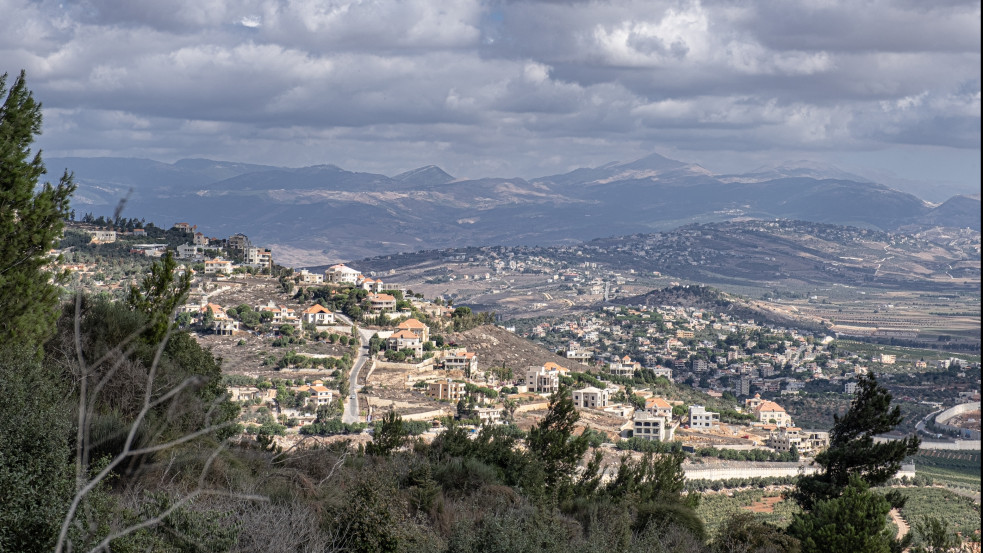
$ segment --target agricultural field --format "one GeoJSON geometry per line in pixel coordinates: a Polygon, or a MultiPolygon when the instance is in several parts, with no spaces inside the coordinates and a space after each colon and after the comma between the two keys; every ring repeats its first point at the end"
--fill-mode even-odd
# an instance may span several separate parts
{"type": "Polygon", "coordinates": [[[950,490],[938,487],[912,487],[902,490],[909,500],[901,511],[902,517],[911,525],[927,516],[941,517],[948,521],[953,529],[961,533],[964,538],[975,536],[978,541],[980,534],[980,505],[965,497],[959,495],[950,490]]]}
{"type": "Polygon", "coordinates": [[[981,489],[981,451],[923,450],[908,460],[915,462],[916,474],[932,478],[935,482],[949,487],[969,489],[979,493],[981,489]]]}
{"type": "Polygon", "coordinates": [[[875,355],[886,354],[897,356],[897,362],[893,365],[883,365],[875,363],[878,372],[901,372],[906,373],[936,371],[935,362],[953,357],[965,360],[969,363],[975,363],[980,362],[980,355],[963,352],[954,352],[936,349],[928,349],[869,343],[845,339],[839,339],[837,344],[840,351],[849,352],[868,360],[875,355]],[[912,365],[919,360],[924,360],[929,365],[923,369],[917,369],[912,365]]]}
{"type": "Polygon", "coordinates": [[[697,510],[700,517],[705,522],[707,533],[711,538],[717,534],[721,525],[732,515],[742,512],[751,512],[759,520],[768,522],[782,528],[791,523],[792,515],[800,510],[794,501],[781,499],[782,489],[755,489],[716,493],[710,493],[704,494],[697,510]]]}

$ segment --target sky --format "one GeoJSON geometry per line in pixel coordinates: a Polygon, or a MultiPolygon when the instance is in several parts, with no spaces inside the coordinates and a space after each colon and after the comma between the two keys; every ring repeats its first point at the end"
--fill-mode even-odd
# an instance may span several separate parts
{"type": "Polygon", "coordinates": [[[725,174],[796,160],[832,164],[882,182],[943,183],[980,193],[980,2],[949,0],[768,0],[642,1],[452,0],[354,1],[308,0],[0,0],[0,73],[27,70],[28,83],[44,106],[43,146],[46,155],[143,157],[167,162],[192,157],[292,166],[327,164],[390,175],[432,163],[461,178],[492,176],[532,178],[657,153],[725,174]]]}

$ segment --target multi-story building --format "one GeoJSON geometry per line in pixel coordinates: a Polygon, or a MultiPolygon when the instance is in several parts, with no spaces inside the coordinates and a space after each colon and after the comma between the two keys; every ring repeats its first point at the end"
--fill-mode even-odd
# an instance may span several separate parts
{"type": "Polygon", "coordinates": [[[246,235],[238,233],[231,236],[227,241],[227,248],[241,253],[244,253],[247,248],[251,248],[252,244],[246,235]]]}
{"type": "Polygon", "coordinates": [[[356,270],[349,267],[343,264],[338,264],[328,268],[325,272],[324,279],[326,282],[340,284],[349,284],[353,285],[357,283],[360,273],[356,270]]]}
{"type": "Polygon", "coordinates": [[[272,253],[269,249],[254,247],[245,248],[244,255],[244,260],[246,265],[258,268],[272,268],[272,253]]]}
{"type": "Polygon", "coordinates": [[[402,322],[397,325],[397,330],[407,330],[418,336],[422,342],[426,342],[430,340],[429,332],[430,331],[428,326],[415,318],[411,318],[402,322]]]}
{"type": "Polygon", "coordinates": [[[427,394],[430,397],[439,400],[447,400],[455,402],[460,400],[466,393],[466,387],[464,382],[458,382],[447,379],[429,383],[427,394]]]}
{"type": "Polygon", "coordinates": [[[443,362],[443,368],[447,370],[461,370],[468,374],[474,374],[477,370],[477,353],[465,351],[463,352],[449,352],[444,355],[443,362]]]}
{"type": "Polygon", "coordinates": [[[829,432],[825,431],[811,430],[801,432],[802,438],[800,452],[812,455],[818,454],[824,450],[829,446],[829,432]]]}
{"type": "Polygon", "coordinates": [[[673,422],[671,418],[657,416],[646,411],[636,411],[633,416],[633,436],[652,441],[672,441],[678,424],[673,422]]]}
{"type": "Polygon", "coordinates": [[[334,324],[335,319],[334,313],[322,305],[316,304],[302,311],[301,319],[303,324],[313,324],[316,326],[326,326],[334,324]]]}
{"type": "Polygon", "coordinates": [[[594,387],[588,387],[572,391],[573,402],[577,407],[595,409],[602,409],[608,406],[609,397],[609,393],[607,389],[601,389],[594,387]]]}
{"type": "Polygon", "coordinates": [[[368,298],[370,310],[376,312],[390,312],[395,310],[396,305],[396,301],[395,297],[389,294],[369,294],[368,298]]]}
{"type": "Polygon", "coordinates": [[[324,282],[324,275],[321,273],[313,273],[303,268],[298,274],[298,283],[301,284],[311,285],[312,284],[320,284],[324,282]]]}
{"type": "Polygon", "coordinates": [[[615,358],[609,365],[609,373],[620,376],[633,376],[636,370],[641,369],[641,363],[633,361],[626,354],[622,359],[615,358]]]}
{"type": "Polygon", "coordinates": [[[708,411],[701,405],[691,405],[689,409],[689,424],[691,429],[710,429],[719,426],[719,413],[708,411]]]}
{"type": "Polygon", "coordinates": [[[754,409],[754,413],[759,422],[766,424],[773,424],[780,427],[792,427],[792,419],[781,406],[771,401],[763,401],[754,409]]]}
{"type": "Polygon", "coordinates": [[[662,377],[666,378],[671,381],[673,377],[673,369],[668,367],[661,366],[657,366],[652,369],[652,371],[656,377],[662,377]]]}
{"type": "Polygon", "coordinates": [[[204,262],[205,274],[215,274],[220,273],[228,275],[232,273],[233,269],[232,261],[220,259],[214,259],[212,260],[208,260],[204,262]]]}
{"type": "Polygon", "coordinates": [[[524,382],[530,392],[544,394],[550,394],[556,392],[559,387],[559,369],[533,366],[526,368],[524,382]]]}
{"type": "Polygon", "coordinates": [[[672,417],[673,406],[663,398],[659,397],[646,398],[645,405],[645,411],[646,411],[655,416],[670,418],[672,417]]]}
{"type": "Polygon", "coordinates": [[[772,432],[766,440],[765,445],[780,453],[790,452],[793,447],[800,452],[802,451],[802,444],[801,429],[797,427],[781,427],[772,432]]]}
{"type": "Polygon", "coordinates": [[[419,336],[407,330],[400,330],[389,336],[386,340],[387,349],[399,351],[405,349],[412,350],[416,356],[421,356],[423,351],[422,343],[419,336]]]}

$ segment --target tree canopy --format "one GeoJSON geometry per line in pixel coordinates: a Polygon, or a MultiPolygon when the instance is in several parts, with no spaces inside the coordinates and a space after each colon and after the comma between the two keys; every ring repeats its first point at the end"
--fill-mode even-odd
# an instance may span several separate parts
{"type": "Polygon", "coordinates": [[[0,237],[0,309],[0,343],[32,344],[36,348],[51,334],[58,316],[59,285],[67,275],[50,270],[48,252],[56,245],[70,211],[69,200],[75,189],[71,174],[65,172],[57,185],[39,183],[46,170],[39,150],[32,155],[31,146],[36,136],[41,133],[41,104],[34,99],[22,71],[7,90],[7,74],[0,76],[0,96],[7,95],[0,109],[0,237]]]}
{"type": "MultiPolygon", "coordinates": [[[[815,461],[822,468],[817,474],[802,477],[792,497],[806,509],[811,508],[816,502],[837,497],[848,484],[852,476],[857,476],[870,486],[882,485],[896,475],[904,459],[918,452],[920,440],[916,435],[897,440],[875,443],[874,437],[891,431],[903,420],[899,406],[891,407],[892,396],[887,390],[878,384],[875,375],[862,375],[858,381],[856,395],[844,417],[834,416],[834,425],[830,432],[830,445],[825,451],[816,456],[815,461]]],[[[893,507],[900,507],[903,500],[897,496],[892,496],[893,507]]]]}

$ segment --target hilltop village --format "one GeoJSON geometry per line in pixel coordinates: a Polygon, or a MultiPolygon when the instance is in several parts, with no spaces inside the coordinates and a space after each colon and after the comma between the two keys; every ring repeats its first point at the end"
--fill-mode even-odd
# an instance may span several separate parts
{"type": "MultiPolygon", "coordinates": [[[[146,270],[139,262],[173,255],[177,272],[194,274],[188,302],[177,310],[176,322],[222,359],[230,395],[243,404],[242,433],[287,444],[306,439],[368,439],[364,432],[373,421],[392,409],[424,437],[454,421],[464,425],[510,424],[521,430],[530,428],[545,414],[549,396],[564,387],[569,391],[595,444],[612,452],[684,449],[697,464],[715,459],[801,463],[828,445],[828,427],[811,418],[799,423],[785,408],[804,394],[835,393],[847,398],[855,391],[857,377],[869,371],[886,372],[889,380],[906,378],[892,369],[909,363],[913,369],[953,374],[937,386],[925,412],[964,401],[978,401],[979,364],[963,358],[910,359],[887,353],[866,355],[844,350],[831,335],[820,337],[715,310],[671,305],[608,305],[597,311],[548,320],[530,319],[498,326],[495,315],[453,305],[453,298],[427,297],[394,281],[394,273],[376,274],[338,263],[321,271],[287,269],[274,264],[272,250],[254,245],[242,233],[220,239],[206,237],[193,225],[179,222],[170,229],[117,225],[111,231],[92,221],[70,226],[59,253],[81,287],[120,294],[146,270]]],[[[586,284],[607,297],[613,287],[600,277],[586,284]]],[[[497,273],[527,269],[513,260],[491,267],[497,273]]],[[[568,272],[550,279],[580,281],[581,273],[568,272]]],[[[717,292],[698,287],[687,294],[713,295],[717,292]]]]}

